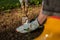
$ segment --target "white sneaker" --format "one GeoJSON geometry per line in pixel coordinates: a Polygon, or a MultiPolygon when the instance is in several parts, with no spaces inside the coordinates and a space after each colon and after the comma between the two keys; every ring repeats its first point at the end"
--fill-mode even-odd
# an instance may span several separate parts
{"type": "Polygon", "coordinates": [[[34,19],[36,20],[29,23],[26,23],[21,26],[20,26],[17,28],[16,29],[17,32],[23,33],[27,33],[37,29],[37,28],[41,28],[38,26],[40,26],[37,19],[34,19]]]}

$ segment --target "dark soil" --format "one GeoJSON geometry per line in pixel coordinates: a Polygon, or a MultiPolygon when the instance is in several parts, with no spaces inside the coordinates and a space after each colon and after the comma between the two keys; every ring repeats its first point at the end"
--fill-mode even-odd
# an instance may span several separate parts
{"type": "Polygon", "coordinates": [[[22,34],[15,31],[16,30],[12,30],[1,32],[0,33],[0,40],[32,40],[37,37],[43,32],[43,28],[40,28],[36,29],[36,30],[26,34],[22,34]]]}

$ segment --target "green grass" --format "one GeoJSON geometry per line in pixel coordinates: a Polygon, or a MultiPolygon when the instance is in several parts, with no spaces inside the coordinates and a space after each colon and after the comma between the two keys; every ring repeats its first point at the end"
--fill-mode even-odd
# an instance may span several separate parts
{"type": "Polygon", "coordinates": [[[20,6],[19,1],[20,0],[0,0],[0,10],[4,10],[13,8],[18,7],[20,6]]]}
{"type": "MultiPolygon", "coordinates": [[[[20,7],[20,5],[19,0],[0,0],[0,11],[3,10],[12,9],[13,8],[20,7]]],[[[43,1],[41,0],[29,0],[29,4],[32,5],[32,4],[34,5],[38,5],[43,1]]]]}

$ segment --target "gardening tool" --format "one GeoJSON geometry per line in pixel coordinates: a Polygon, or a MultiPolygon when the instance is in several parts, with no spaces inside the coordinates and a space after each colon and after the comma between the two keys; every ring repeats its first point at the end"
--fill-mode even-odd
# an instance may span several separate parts
{"type": "Polygon", "coordinates": [[[22,13],[23,13],[27,16],[23,17],[22,18],[22,24],[27,23],[28,23],[29,20],[28,19],[27,12],[28,14],[28,0],[19,0],[19,1],[21,5],[22,13]]]}

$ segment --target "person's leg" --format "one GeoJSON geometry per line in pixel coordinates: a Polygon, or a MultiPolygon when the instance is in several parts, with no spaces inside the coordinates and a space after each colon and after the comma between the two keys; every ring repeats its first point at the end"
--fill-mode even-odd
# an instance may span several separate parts
{"type": "Polygon", "coordinates": [[[44,12],[43,14],[43,8],[41,8],[41,11],[38,17],[33,21],[29,23],[24,24],[16,29],[16,31],[20,32],[21,33],[27,33],[37,29],[38,28],[42,27],[39,25],[43,25],[41,24],[46,20],[47,16],[47,14],[46,16],[44,12]]]}
{"type": "MultiPolygon", "coordinates": [[[[17,32],[23,33],[27,33],[37,29],[38,28],[42,27],[39,25],[42,24],[45,20],[47,17],[46,15],[42,14],[42,11],[41,11],[38,17],[39,18],[37,18],[33,21],[29,23],[26,23],[16,29],[17,32]]],[[[42,10],[42,9],[41,8],[41,10],[42,10]]]]}
{"type": "Polygon", "coordinates": [[[46,19],[47,19],[48,15],[43,14],[43,9],[42,11],[43,7],[42,7],[40,11],[40,13],[38,17],[38,20],[41,25],[46,19]]]}

